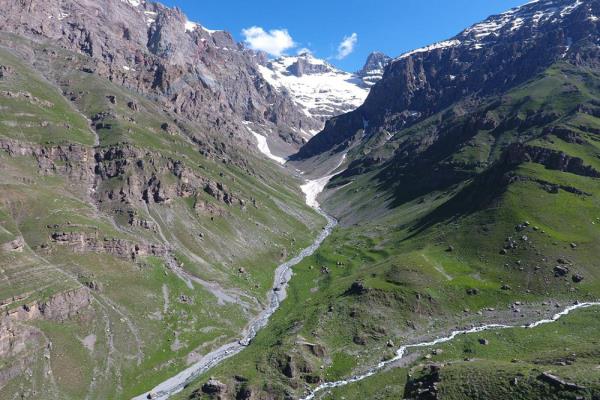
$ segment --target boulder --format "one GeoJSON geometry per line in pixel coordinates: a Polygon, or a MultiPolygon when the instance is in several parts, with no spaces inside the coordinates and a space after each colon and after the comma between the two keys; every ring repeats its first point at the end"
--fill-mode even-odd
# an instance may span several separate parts
{"type": "Polygon", "coordinates": [[[355,281],[355,283],[354,281],[349,289],[348,288],[347,294],[352,295],[360,295],[364,294],[368,292],[368,289],[365,287],[364,282],[360,281],[355,281]]]}
{"type": "Polygon", "coordinates": [[[360,335],[356,335],[353,337],[353,341],[355,344],[363,346],[367,344],[367,340],[364,336],[360,335]]]}
{"type": "Polygon", "coordinates": [[[586,388],[577,384],[565,381],[565,380],[552,374],[548,372],[544,372],[537,378],[549,383],[554,386],[563,387],[572,390],[586,390],[586,388]]]}
{"type": "Polygon", "coordinates": [[[554,271],[555,277],[561,277],[566,276],[569,272],[569,267],[559,265],[554,267],[554,271]]]}
{"type": "Polygon", "coordinates": [[[203,385],[201,389],[203,393],[205,393],[211,395],[215,395],[225,393],[227,389],[227,386],[223,383],[213,378],[210,379],[210,380],[203,385]]]}

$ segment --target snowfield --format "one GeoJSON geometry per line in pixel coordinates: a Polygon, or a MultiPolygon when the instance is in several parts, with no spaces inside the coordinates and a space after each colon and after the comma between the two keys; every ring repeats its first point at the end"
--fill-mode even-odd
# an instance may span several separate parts
{"type": "Polygon", "coordinates": [[[307,54],[293,57],[284,57],[271,61],[265,66],[259,66],[259,70],[263,78],[277,90],[289,92],[294,100],[301,106],[307,116],[322,120],[323,124],[330,117],[354,110],[362,104],[370,91],[364,82],[357,75],[339,70],[324,61],[307,54]],[[314,66],[320,66],[323,72],[306,72],[299,77],[288,70],[300,60],[314,66]]]}

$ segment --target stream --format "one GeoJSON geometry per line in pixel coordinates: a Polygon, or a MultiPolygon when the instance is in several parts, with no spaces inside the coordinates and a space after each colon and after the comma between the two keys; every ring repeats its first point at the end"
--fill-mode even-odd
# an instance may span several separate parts
{"type": "Polygon", "coordinates": [[[320,392],[330,389],[345,386],[349,384],[361,381],[378,373],[385,367],[404,358],[406,354],[407,350],[411,349],[434,346],[443,343],[448,342],[460,335],[476,333],[491,330],[515,328],[531,329],[544,324],[552,323],[567,315],[573,311],[594,306],[600,306],[600,302],[587,302],[583,303],[578,303],[568,307],[548,319],[544,319],[524,325],[515,325],[489,324],[464,330],[457,330],[446,336],[435,339],[431,341],[401,346],[396,352],[396,356],[391,359],[381,362],[376,366],[369,369],[362,374],[354,376],[350,378],[333,382],[324,383],[313,389],[309,395],[300,400],[312,400],[320,392]]]}
{"type": "MultiPolygon", "coordinates": [[[[329,181],[340,172],[309,181],[301,187],[306,196],[306,202],[328,221],[326,225],[312,244],[303,250],[295,257],[276,268],[273,287],[268,296],[268,306],[262,312],[252,319],[242,332],[242,338],[224,345],[203,356],[200,360],[176,375],[159,384],[150,391],[136,397],[131,400],[142,400],[146,399],[165,400],[171,396],[182,391],[186,386],[199,376],[216,366],[225,360],[239,353],[250,344],[260,330],[264,327],[286,297],[288,284],[292,277],[292,267],[298,264],[305,258],[313,255],[337,225],[337,221],[322,210],[316,200],[317,196],[325,187],[329,181]]],[[[457,330],[452,332],[447,336],[440,337],[431,341],[401,346],[396,352],[396,356],[391,359],[382,362],[363,373],[343,380],[323,383],[315,388],[305,397],[300,400],[313,400],[317,394],[326,390],[343,386],[363,380],[374,375],[393,363],[404,358],[408,350],[413,349],[433,346],[450,341],[460,335],[481,332],[489,330],[516,328],[530,329],[542,325],[554,322],[576,310],[593,306],[600,306],[600,302],[585,302],[572,305],[548,319],[543,319],[524,325],[489,324],[464,330],[457,330]]],[[[335,170],[340,167],[345,158],[345,153],[335,170]]]]}
{"type": "MultiPolygon", "coordinates": [[[[308,247],[304,249],[294,258],[278,266],[276,270],[273,287],[268,296],[268,306],[261,313],[251,320],[242,333],[242,338],[224,345],[203,356],[200,360],[176,375],[161,383],[148,392],[134,398],[133,400],[151,399],[156,400],[164,400],[181,391],[196,378],[217,365],[242,351],[268,322],[270,318],[278,308],[287,295],[287,288],[292,275],[292,267],[300,263],[303,259],[312,255],[329,235],[337,224],[336,220],[317,207],[315,207],[316,211],[326,219],[327,223],[313,243],[308,247]]],[[[312,206],[317,194],[313,191],[308,192],[303,188],[307,196],[307,203],[312,206]]],[[[312,187],[312,182],[317,182],[321,191],[326,186],[322,184],[323,178],[313,181],[308,181],[305,186],[312,187]]],[[[329,180],[333,175],[324,178],[329,180]]]]}

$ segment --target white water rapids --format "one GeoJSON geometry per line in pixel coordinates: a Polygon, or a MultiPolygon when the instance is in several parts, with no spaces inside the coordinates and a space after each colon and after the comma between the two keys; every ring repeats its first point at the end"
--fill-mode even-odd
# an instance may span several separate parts
{"type": "Polygon", "coordinates": [[[573,305],[566,308],[549,319],[544,319],[525,325],[514,325],[492,324],[484,325],[465,330],[461,330],[453,331],[450,335],[436,339],[431,341],[401,346],[396,352],[396,356],[392,359],[380,362],[377,366],[371,368],[364,373],[347,379],[322,384],[312,390],[310,394],[301,400],[311,400],[315,398],[316,394],[325,390],[345,386],[349,384],[361,381],[374,375],[385,367],[404,358],[407,350],[416,348],[429,347],[450,341],[459,335],[476,333],[490,330],[516,328],[530,329],[542,325],[554,322],[574,311],[578,309],[586,308],[594,306],[600,306],[600,302],[586,302],[573,305]]]}

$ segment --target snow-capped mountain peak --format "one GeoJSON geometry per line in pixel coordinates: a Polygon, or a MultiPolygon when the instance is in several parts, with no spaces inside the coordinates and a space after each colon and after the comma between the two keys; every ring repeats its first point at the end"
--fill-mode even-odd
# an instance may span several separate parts
{"type": "Polygon", "coordinates": [[[363,81],[365,85],[371,87],[383,77],[384,70],[386,65],[391,61],[391,58],[383,53],[379,52],[374,52],[369,55],[365,64],[361,70],[356,73],[360,76],[363,81]]]}
{"type": "MultiPolygon", "coordinates": [[[[358,75],[342,71],[333,66],[324,60],[315,57],[309,53],[305,53],[295,56],[284,56],[259,66],[260,73],[267,82],[279,91],[287,91],[296,102],[301,105],[307,115],[324,123],[329,118],[355,109],[361,105],[367,97],[369,90],[358,75]]],[[[312,131],[307,133],[311,136],[318,132],[312,131]]]]}
{"type": "MultiPolygon", "coordinates": [[[[475,49],[479,49],[485,46],[492,45],[499,40],[506,40],[506,38],[521,34],[524,29],[528,30],[527,36],[531,36],[537,30],[548,24],[557,24],[582,7],[591,7],[591,3],[581,0],[535,0],[500,14],[491,16],[485,20],[466,29],[453,38],[407,52],[398,57],[395,61],[403,59],[415,54],[429,52],[435,50],[461,46],[475,49]]],[[[595,21],[599,18],[591,15],[590,20],[595,21]]]]}

